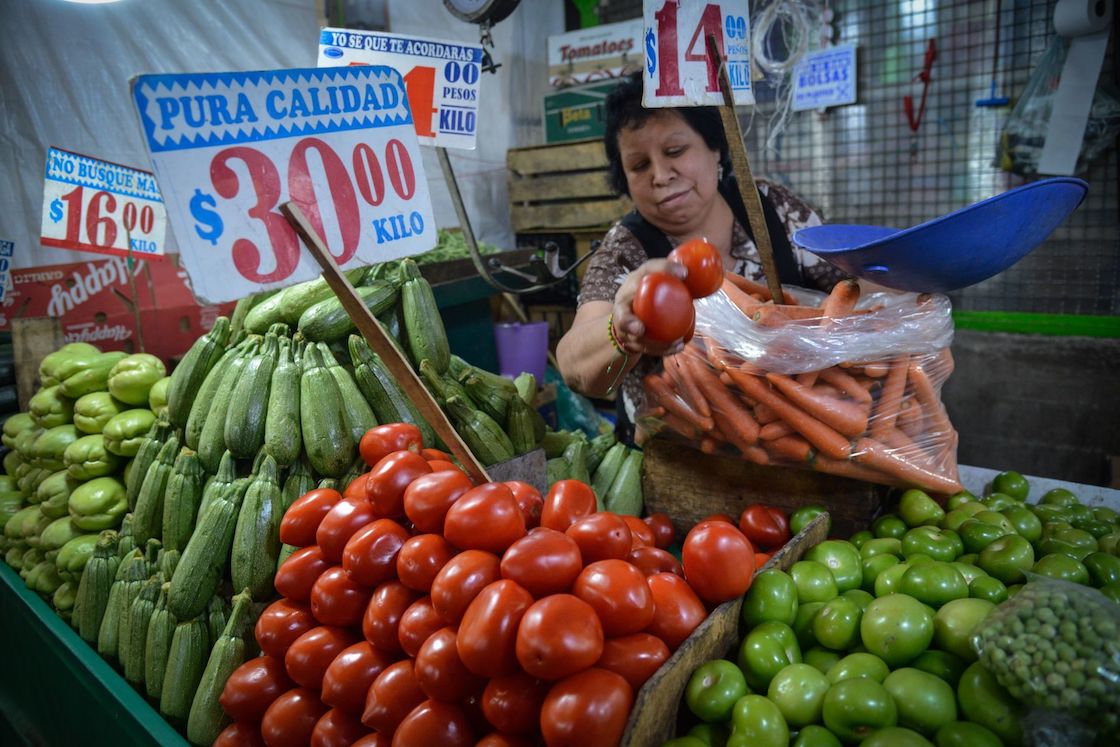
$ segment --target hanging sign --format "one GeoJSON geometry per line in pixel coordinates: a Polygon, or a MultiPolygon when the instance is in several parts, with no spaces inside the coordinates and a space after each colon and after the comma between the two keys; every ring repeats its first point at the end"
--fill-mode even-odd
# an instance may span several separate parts
{"type": "Polygon", "coordinates": [[[640,69],[642,61],[642,42],[643,26],[640,18],[617,23],[601,25],[549,36],[548,45],[549,86],[558,88],[618,77],[640,69]]]}
{"type": "Polygon", "coordinates": [[[794,68],[792,74],[793,91],[792,109],[796,111],[818,109],[855,103],[857,99],[856,78],[856,47],[849,44],[807,52],[794,68]]]}
{"type": "Polygon", "coordinates": [[[718,3],[686,2],[679,0],[644,0],[644,26],[645,66],[643,104],[648,107],[699,106],[721,106],[724,102],[719,85],[718,67],[708,58],[706,37],[713,35],[726,63],[735,105],[754,104],[750,64],[750,20],[747,0],[724,0],[718,3]]]}
{"type": "Polygon", "coordinates": [[[421,144],[472,150],[476,147],[482,46],[394,34],[331,28],[324,28],[320,35],[318,65],[324,67],[363,65],[383,65],[395,68],[403,75],[417,136],[421,144]]]}
{"type": "Polygon", "coordinates": [[[297,202],[344,269],[425,252],[437,243],[429,192],[401,73],[389,67],[372,66],[236,73],[146,75],[133,79],[133,97],[183,260],[196,295],[207,302],[220,302],[318,277],[320,270],[278,208],[287,201],[297,202]]]}
{"type": "Polygon", "coordinates": [[[0,239],[0,304],[4,301],[11,284],[11,265],[14,252],[14,241],[0,239]]]}
{"type": "Polygon", "coordinates": [[[47,153],[40,241],[43,246],[79,251],[118,255],[132,254],[161,258],[165,253],[166,211],[153,174],[148,172],[56,148],[50,147],[47,153]]]}

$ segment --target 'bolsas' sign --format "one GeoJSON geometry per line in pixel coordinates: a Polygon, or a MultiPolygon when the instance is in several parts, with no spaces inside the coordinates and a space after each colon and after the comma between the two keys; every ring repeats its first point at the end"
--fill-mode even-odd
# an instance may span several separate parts
{"type": "Polygon", "coordinates": [[[642,46],[643,25],[640,19],[598,26],[548,37],[549,84],[553,87],[563,87],[618,77],[640,69],[644,53],[642,46]]]}
{"type": "Polygon", "coordinates": [[[278,210],[288,200],[297,203],[344,269],[394,259],[428,250],[437,243],[430,199],[403,78],[396,69],[379,66],[232,73],[146,75],[133,79],[133,96],[180,251],[197,297],[210,302],[234,300],[253,293],[310,279],[320,274],[317,263],[301,249],[300,239],[278,210]]]}

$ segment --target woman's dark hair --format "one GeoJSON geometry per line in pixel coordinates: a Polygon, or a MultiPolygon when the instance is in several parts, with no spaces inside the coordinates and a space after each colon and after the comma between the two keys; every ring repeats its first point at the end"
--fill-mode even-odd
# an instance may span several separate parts
{"type": "Polygon", "coordinates": [[[643,82],[641,71],[624,77],[606,99],[606,121],[604,142],[608,163],[608,180],[611,187],[620,194],[629,195],[629,190],[621,160],[618,143],[620,132],[627,128],[641,127],[651,116],[660,111],[674,111],[681,115],[690,127],[700,135],[709,149],[716,150],[720,153],[720,163],[727,175],[731,173],[729,151],[718,107],[685,107],[661,109],[647,109],[642,106],[643,82]]]}

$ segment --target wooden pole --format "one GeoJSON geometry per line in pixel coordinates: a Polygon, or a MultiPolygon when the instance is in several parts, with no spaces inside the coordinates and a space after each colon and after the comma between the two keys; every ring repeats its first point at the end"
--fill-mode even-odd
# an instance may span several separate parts
{"type": "Polygon", "coordinates": [[[732,90],[725,65],[713,35],[708,35],[707,40],[709,56],[718,65],[720,86],[725,104],[719,108],[741,199],[745,207],[769,290],[776,303],[783,299],[780,280],[774,258],[772,245],[766,224],[760,196],[750,168],[748,158],[735,108],[732,90]]]}
{"type": "Polygon", "coordinates": [[[281,205],[280,210],[300,237],[323,270],[323,277],[334,292],[369,345],[383,360],[387,368],[420,412],[466,470],[471,479],[477,483],[490,482],[489,476],[451,425],[442,410],[389,339],[369,309],[362,301],[347,277],[343,274],[324,243],[294,201],[281,205]]]}

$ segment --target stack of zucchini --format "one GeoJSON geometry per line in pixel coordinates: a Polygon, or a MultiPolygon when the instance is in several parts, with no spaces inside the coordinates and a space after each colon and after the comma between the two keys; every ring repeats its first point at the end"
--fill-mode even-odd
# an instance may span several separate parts
{"type": "Polygon", "coordinates": [[[550,485],[563,479],[576,479],[588,483],[596,494],[598,509],[626,515],[640,516],[643,508],[643,496],[641,482],[643,452],[618,441],[612,432],[603,433],[588,440],[582,431],[554,431],[546,434],[541,444],[547,458],[547,477],[550,485]]]}

